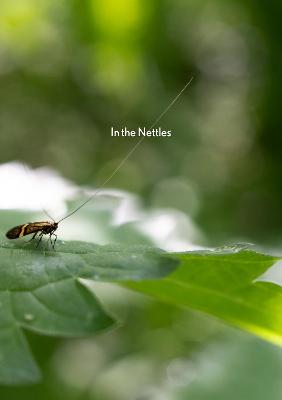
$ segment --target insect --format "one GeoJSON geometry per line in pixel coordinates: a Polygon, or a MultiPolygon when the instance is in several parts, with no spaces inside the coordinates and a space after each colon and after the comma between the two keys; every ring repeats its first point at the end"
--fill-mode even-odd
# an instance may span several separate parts
{"type": "MultiPolygon", "coordinates": [[[[125,163],[132,154],[142,142],[145,138],[145,136],[141,136],[143,137],[135,144],[116,168],[112,173],[94,193],[87,199],[75,209],[68,214],[57,222],[45,211],[47,215],[52,221],[31,222],[16,226],[12,228],[5,234],[8,239],[17,239],[27,235],[34,234],[30,240],[30,241],[34,239],[38,236],[39,239],[36,248],[39,245],[44,235],[49,235],[49,240],[54,250],[57,236],[54,232],[58,229],[59,223],[68,218],[75,213],[95,197],[101,190],[116,174],[125,163]],[[56,238],[52,241],[53,236],[56,238]]],[[[181,90],[154,122],[149,129],[149,131],[152,130],[161,119],[169,110],[174,104],[186,89],[189,86],[193,79],[193,76],[185,85],[181,90]]]]}
{"type": "Polygon", "coordinates": [[[39,245],[42,239],[43,235],[48,235],[53,249],[55,248],[55,244],[58,236],[54,233],[58,227],[58,223],[54,221],[55,222],[47,221],[43,221],[41,222],[36,222],[23,224],[15,227],[11,229],[6,233],[6,237],[10,239],[17,239],[30,234],[33,234],[31,240],[35,239],[38,233],[39,235],[39,240],[37,246],[39,245]],[[52,243],[52,236],[56,237],[52,243]]]}

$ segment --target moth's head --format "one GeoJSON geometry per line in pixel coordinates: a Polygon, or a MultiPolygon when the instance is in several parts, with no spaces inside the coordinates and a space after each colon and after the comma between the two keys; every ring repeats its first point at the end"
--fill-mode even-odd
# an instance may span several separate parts
{"type": "Polygon", "coordinates": [[[58,227],[58,222],[53,222],[52,225],[52,226],[55,231],[58,227]]]}

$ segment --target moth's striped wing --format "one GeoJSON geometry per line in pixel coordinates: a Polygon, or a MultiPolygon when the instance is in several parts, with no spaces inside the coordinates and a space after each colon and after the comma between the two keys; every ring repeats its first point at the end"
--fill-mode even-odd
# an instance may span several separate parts
{"type": "Polygon", "coordinates": [[[48,222],[33,222],[35,223],[30,223],[24,224],[14,227],[7,232],[6,234],[7,238],[11,239],[15,239],[20,238],[26,235],[34,233],[40,231],[45,227],[50,225],[50,223],[48,222]]]}
{"type": "Polygon", "coordinates": [[[26,226],[24,225],[19,225],[21,226],[17,226],[11,229],[6,233],[6,237],[10,239],[14,239],[18,238],[22,230],[22,227],[26,226]]]}

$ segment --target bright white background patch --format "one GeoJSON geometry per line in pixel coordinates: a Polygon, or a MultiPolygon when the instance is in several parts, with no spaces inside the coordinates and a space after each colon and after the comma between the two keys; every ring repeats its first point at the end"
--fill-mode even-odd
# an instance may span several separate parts
{"type": "Polygon", "coordinates": [[[52,213],[61,215],[66,212],[65,201],[76,193],[77,190],[74,185],[62,177],[54,170],[46,167],[33,170],[19,162],[13,162],[0,165],[0,178],[1,186],[0,209],[17,209],[35,211],[42,211],[43,207],[52,213]]]}
{"type": "Polygon", "coordinates": [[[273,265],[263,274],[254,281],[256,282],[269,282],[282,286],[282,260],[281,260],[279,261],[278,261],[273,265]]]}
{"type": "MultiPolygon", "coordinates": [[[[58,234],[60,239],[71,240],[83,240],[100,244],[113,243],[111,234],[115,228],[124,225],[132,224],[135,231],[143,234],[150,240],[153,245],[168,251],[185,251],[198,249],[203,247],[194,244],[201,239],[201,233],[188,215],[175,209],[153,208],[146,210],[142,207],[142,202],[137,196],[124,191],[113,189],[102,189],[97,196],[84,207],[68,219],[59,224],[58,234]],[[107,221],[99,221],[99,215],[106,211],[108,216],[107,221]]],[[[94,194],[97,188],[80,188],[71,182],[65,179],[54,170],[46,167],[33,170],[18,161],[0,165],[0,179],[2,190],[0,201],[0,209],[8,210],[9,209],[34,211],[41,213],[35,218],[44,220],[49,219],[44,213],[43,208],[57,221],[72,210],[67,209],[66,201],[76,200],[74,208],[78,206],[89,197],[94,194]]]]}

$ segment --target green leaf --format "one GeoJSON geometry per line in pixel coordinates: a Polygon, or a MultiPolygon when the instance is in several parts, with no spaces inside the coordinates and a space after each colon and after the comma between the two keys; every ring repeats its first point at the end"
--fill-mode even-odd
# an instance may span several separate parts
{"type": "Polygon", "coordinates": [[[109,281],[156,279],[164,276],[171,272],[179,262],[161,251],[142,246],[121,247],[117,246],[98,246],[90,243],[80,242],[57,242],[56,251],[47,251],[46,243],[42,244],[42,248],[35,249],[34,243],[24,244],[17,242],[9,242],[0,244],[0,384],[18,384],[34,382],[40,378],[40,373],[29,350],[22,328],[48,335],[74,337],[93,334],[113,325],[113,319],[104,312],[96,298],[84,283],[84,279],[89,279],[109,281]]]}
{"type": "Polygon", "coordinates": [[[257,281],[279,258],[257,253],[253,251],[223,248],[215,252],[192,252],[172,255],[182,262],[176,271],[163,279],[157,281],[135,282],[127,282],[126,286],[130,288],[149,295],[159,300],[177,305],[199,310],[217,317],[225,321],[277,344],[282,344],[282,289],[279,285],[268,282],[257,281]]]}

